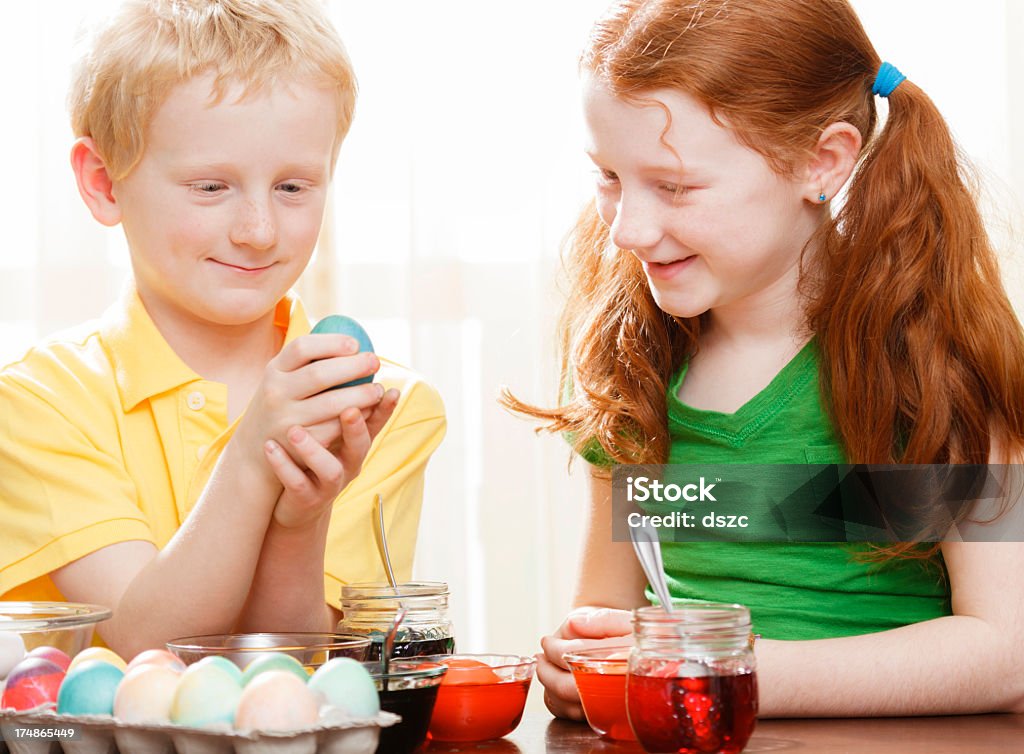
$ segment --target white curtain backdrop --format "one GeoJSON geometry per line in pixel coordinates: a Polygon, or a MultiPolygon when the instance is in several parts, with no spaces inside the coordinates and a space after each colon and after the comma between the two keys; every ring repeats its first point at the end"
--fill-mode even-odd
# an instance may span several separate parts
{"type": "MultiPolygon", "coordinates": [[[[543,403],[554,399],[557,374],[554,329],[562,294],[556,288],[559,246],[590,191],[591,173],[583,154],[574,62],[590,23],[606,0],[523,0],[513,3],[330,0],[331,11],[353,59],[361,85],[356,121],[341,154],[329,216],[316,260],[300,287],[313,317],[335,312],[353,315],[366,325],[380,352],[417,369],[440,389],[449,412],[449,434],[430,468],[416,569],[418,577],[449,581],[458,642],[463,651],[535,652],[539,636],[555,627],[569,607],[583,510],[583,474],[566,474],[567,451],[558,438],[535,438],[529,424],[505,414],[494,401],[500,385],[509,385],[521,397],[543,403]]],[[[71,140],[64,104],[74,33],[84,10],[80,1],[5,4],[0,60],[5,116],[0,121],[7,189],[0,210],[5,239],[0,249],[0,363],[13,359],[41,335],[99,314],[112,299],[129,269],[120,229],[106,230],[93,221],[78,198],[67,159],[71,140]]],[[[1015,237],[1006,228],[1019,215],[1024,182],[1024,4],[1013,0],[975,0],[969,6],[949,0],[854,0],[880,53],[931,94],[950,121],[963,148],[982,166],[993,203],[992,223],[1006,250],[1006,271],[1014,301],[1022,302],[1020,223],[1015,237]]]]}

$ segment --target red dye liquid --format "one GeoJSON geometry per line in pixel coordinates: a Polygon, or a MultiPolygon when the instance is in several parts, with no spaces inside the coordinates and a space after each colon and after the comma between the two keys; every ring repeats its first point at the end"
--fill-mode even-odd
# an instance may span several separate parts
{"type": "Polygon", "coordinates": [[[755,727],[757,710],[756,673],[738,675],[677,678],[629,675],[627,685],[627,703],[629,718],[638,740],[646,751],[682,754],[739,754],[747,743],[755,727]]]}
{"type": "Polygon", "coordinates": [[[521,720],[529,687],[530,680],[487,684],[444,684],[440,687],[434,712],[430,723],[429,738],[442,741],[479,741],[502,737],[513,731],[521,720]]]}
{"type": "Polygon", "coordinates": [[[624,666],[622,673],[602,673],[584,668],[574,669],[574,677],[588,723],[598,733],[607,738],[617,740],[637,740],[629,724],[626,706],[626,675],[624,666]]]}

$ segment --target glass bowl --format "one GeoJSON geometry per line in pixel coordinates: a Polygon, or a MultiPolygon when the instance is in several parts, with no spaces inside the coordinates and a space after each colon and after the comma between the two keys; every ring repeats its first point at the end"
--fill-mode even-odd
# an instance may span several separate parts
{"type": "Polygon", "coordinates": [[[419,750],[426,740],[439,689],[448,668],[439,662],[422,658],[404,658],[389,662],[389,671],[385,676],[380,662],[364,663],[374,680],[378,690],[382,709],[400,716],[401,720],[393,726],[382,728],[378,750],[390,754],[409,754],[419,750]]]}
{"type": "Polygon", "coordinates": [[[269,653],[282,653],[294,657],[311,673],[330,659],[337,657],[349,657],[362,662],[368,657],[370,638],[340,633],[282,632],[267,632],[262,633],[239,633],[198,636],[176,639],[166,644],[167,649],[188,665],[210,656],[222,656],[230,660],[243,670],[254,660],[269,653]]]}
{"type": "Polygon", "coordinates": [[[58,602],[0,602],[0,678],[4,678],[24,653],[41,646],[56,647],[71,657],[91,644],[95,625],[111,617],[112,611],[105,607],[87,604],[58,602]]]}
{"type": "Polygon", "coordinates": [[[563,657],[572,672],[588,724],[599,735],[606,739],[635,742],[636,738],[629,723],[626,705],[626,677],[631,646],[612,646],[567,653],[563,657]]]}
{"type": "Polygon", "coordinates": [[[512,732],[521,721],[530,685],[536,666],[535,658],[513,655],[479,654],[436,655],[428,659],[448,666],[448,671],[439,690],[437,702],[430,724],[429,735],[432,740],[462,742],[482,741],[502,737],[512,732]]]}

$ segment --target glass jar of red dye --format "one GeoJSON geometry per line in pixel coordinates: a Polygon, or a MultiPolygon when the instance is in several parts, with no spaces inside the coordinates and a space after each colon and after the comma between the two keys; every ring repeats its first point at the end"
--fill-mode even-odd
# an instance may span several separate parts
{"type": "Polygon", "coordinates": [[[626,704],[630,724],[643,748],[649,752],[673,752],[679,754],[737,754],[745,747],[755,727],[758,704],[755,660],[751,643],[751,623],[748,609],[742,605],[707,603],[681,603],[669,613],[660,607],[645,607],[634,610],[634,630],[635,646],[630,655],[626,684],[626,704]]]}
{"type": "Polygon", "coordinates": [[[406,614],[396,635],[392,658],[403,658],[445,654],[451,654],[454,650],[453,626],[448,614],[448,585],[443,582],[424,582],[399,583],[396,587],[378,583],[360,583],[344,585],[341,591],[341,605],[343,616],[336,629],[341,633],[362,635],[371,638],[368,660],[379,661],[384,640],[400,605],[406,609],[406,614]]]}

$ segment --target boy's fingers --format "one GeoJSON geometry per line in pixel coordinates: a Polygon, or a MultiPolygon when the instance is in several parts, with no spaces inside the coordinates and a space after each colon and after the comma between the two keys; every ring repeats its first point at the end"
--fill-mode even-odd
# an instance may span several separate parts
{"type": "Polygon", "coordinates": [[[364,415],[366,419],[368,431],[371,439],[375,438],[392,416],[397,405],[401,393],[396,388],[392,388],[386,391],[380,402],[372,411],[368,418],[364,415]]]}
{"type": "Polygon", "coordinates": [[[333,455],[318,442],[302,427],[296,426],[289,429],[287,434],[289,443],[298,457],[316,477],[320,486],[331,487],[336,486],[343,478],[344,470],[341,464],[333,455]]]}
{"type": "Polygon", "coordinates": [[[348,407],[340,416],[342,431],[341,445],[338,456],[349,478],[353,478],[360,470],[371,443],[371,439],[367,430],[367,426],[359,411],[348,407]]]}
{"type": "Polygon", "coordinates": [[[358,343],[352,338],[345,334],[321,334],[301,336],[295,339],[283,347],[279,353],[271,362],[278,370],[288,372],[293,371],[317,360],[354,354],[358,352],[358,343]]]}
{"type": "Polygon", "coordinates": [[[289,376],[293,380],[295,394],[302,398],[309,397],[352,381],[375,374],[380,368],[379,358],[370,351],[353,355],[337,356],[316,361],[293,370],[289,376]]]}
{"type": "Polygon", "coordinates": [[[377,383],[369,383],[335,390],[329,390],[302,401],[296,412],[296,423],[306,427],[330,420],[336,421],[347,408],[352,407],[360,410],[365,408],[372,409],[380,403],[385,389],[377,383]]]}
{"type": "Polygon", "coordinates": [[[275,440],[267,440],[264,445],[265,454],[272,469],[283,486],[293,492],[304,493],[311,489],[312,485],[306,473],[296,465],[292,459],[275,440]]]}

